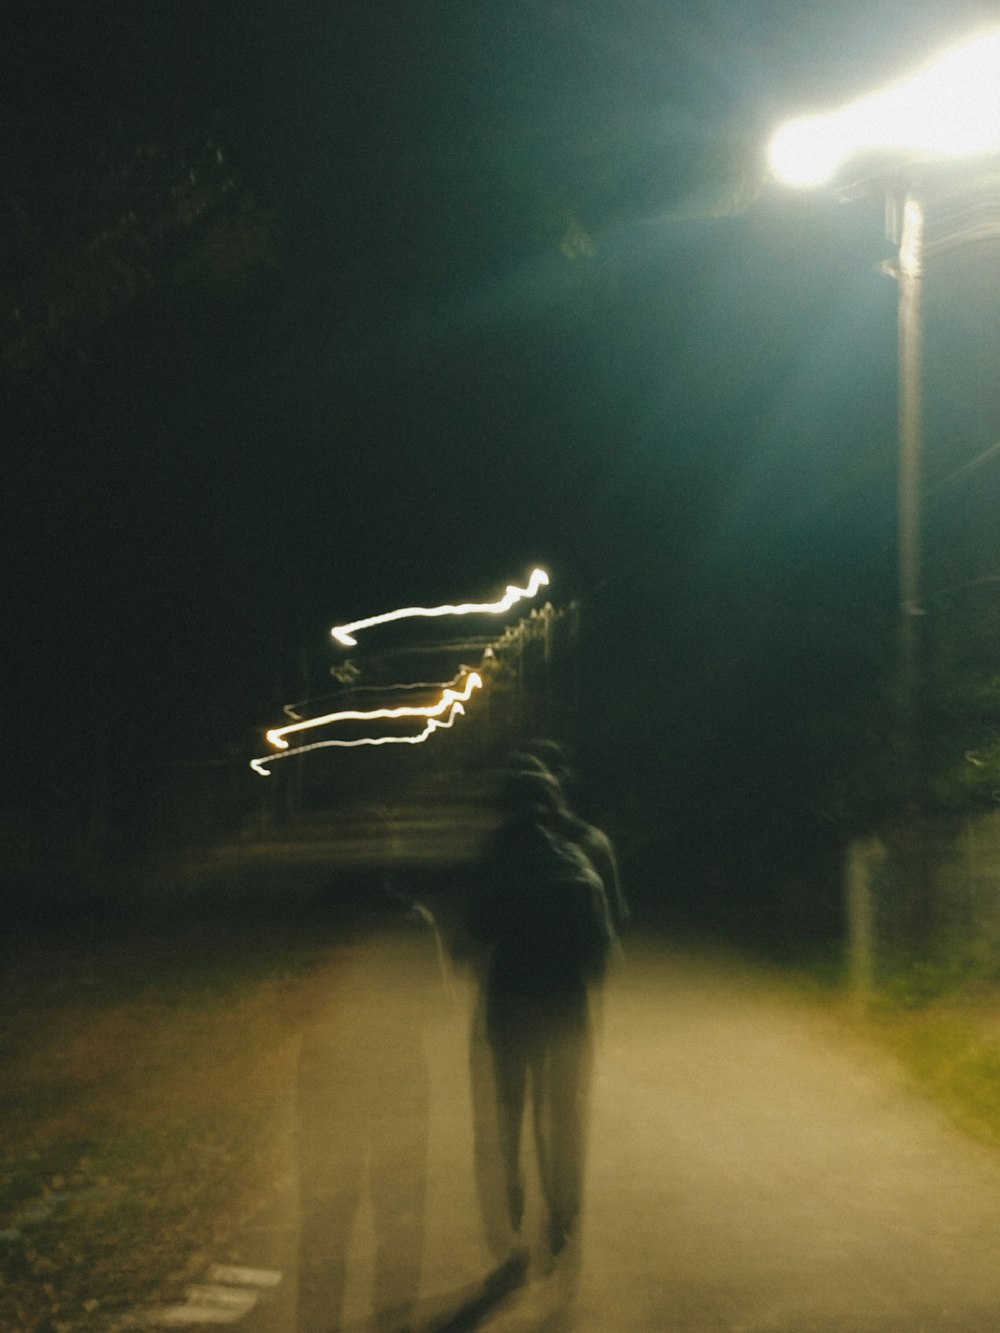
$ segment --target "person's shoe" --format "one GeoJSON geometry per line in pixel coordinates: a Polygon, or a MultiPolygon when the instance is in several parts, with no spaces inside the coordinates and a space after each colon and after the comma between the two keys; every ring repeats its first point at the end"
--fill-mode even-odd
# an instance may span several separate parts
{"type": "Polygon", "coordinates": [[[513,1247],[508,1257],[490,1276],[486,1284],[491,1298],[497,1299],[520,1284],[523,1280],[528,1268],[530,1253],[526,1246],[518,1244],[513,1247]]]}
{"type": "Polygon", "coordinates": [[[549,1225],[549,1248],[551,1257],[554,1261],[563,1253],[574,1238],[576,1233],[575,1218],[566,1219],[558,1218],[552,1218],[549,1225]]]}

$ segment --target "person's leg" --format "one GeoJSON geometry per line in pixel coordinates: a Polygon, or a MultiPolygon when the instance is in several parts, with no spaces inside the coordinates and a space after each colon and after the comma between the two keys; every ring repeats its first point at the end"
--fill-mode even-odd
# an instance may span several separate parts
{"type": "Polygon", "coordinates": [[[504,1168],[499,1133],[498,1098],[494,1066],[494,1055],[486,1033],[486,997],[481,992],[473,1015],[469,1057],[470,1088],[473,1125],[473,1159],[476,1184],[485,1238],[491,1252],[498,1260],[506,1259],[510,1243],[508,1209],[504,1168]]]}
{"type": "Polygon", "coordinates": [[[296,1112],[296,1137],[299,1195],[298,1333],[327,1333],[341,1324],[349,1247],[368,1159],[370,1139],[365,1090],[338,1028],[332,1024],[309,1029],[303,1037],[298,1068],[296,1112]]]}
{"type": "Polygon", "coordinates": [[[549,1052],[547,1102],[551,1159],[550,1218],[550,1237],[553,1253],[558,1253],[575,1230],[581,1208],[586,1151],[593,1056],[592,1034],[586,1019],[576,1015],[567,1015],[567,1020],[554,1030],[549,1052]]]}
{"type": "Polygon", "coordinates": [[[524,1185],[520,1155],[526,1085],[527,1065],[526,1043],[514,1024],[495,1023],[491,1025],[490,1039],[493,1058],[499,1127],[499,1141],[502,1160],[509,1221],[514,1232],[520,1232],[524,1206],[524,1185]]]}
{"type": "Polygon", "coordinates": [[[407,1057],[400,1051],[395,1097],[385,1099],[379,1112],[373,1111],[371,1159],[369,1176],[375,1239],[373,1306],[376,1326],[398,1329],[407,1327],[419,1294],[423,1258],[427,1177],[429,1097],[428,1072],[418,1045],[407,1057]]]}
{"type": "Polygon", "coordinates": [[[544,1027],[544,1017],[540,1013],[537,1019],[536,1041],[533,1045],[528,1061],[533,1133],[539,1177],[543,1198],[551,1214],[553,1199],[553,1173],[550,1073],[550,1042],[544,1027]]]}
{"type": "Polygon", "coordinates": [[[297,1333],[326,1333],[340,1325],[346,1279],[347,1257],[352,1226],[359,1199],[362,1160],[359,1156],[357,1173],[353,1178],[343,1177],[339,1189],[329,1193],[305,1187],[301,1192],[300,1207],[297,1333]]]}

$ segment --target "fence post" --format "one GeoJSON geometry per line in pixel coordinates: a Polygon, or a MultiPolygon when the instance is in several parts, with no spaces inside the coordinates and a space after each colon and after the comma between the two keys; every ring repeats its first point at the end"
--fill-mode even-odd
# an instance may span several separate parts
{"type": "Polygon", "coordinates": [[[884,845],[875,837],[852,839],[848,846],[845,861],[845,891],[848,939],[847,944],[848,979],[850,992],[856,1003],[863,1004],[870,999],[874,978],[876,943],[875,920],[875,902],[872,884],[873,869],[884,860],[886,853],[884,845]]]}

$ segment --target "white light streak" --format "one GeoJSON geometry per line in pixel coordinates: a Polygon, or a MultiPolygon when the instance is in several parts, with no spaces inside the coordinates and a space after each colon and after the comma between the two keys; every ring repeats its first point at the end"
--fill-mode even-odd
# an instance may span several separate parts
{"type": "Polygon", "coordinates": [[[455,700],[446,719],[431,716],[422,732],[412,736],[392,736],[366,737],[353,740],[328,740],[316,742],[276,754],[259,757],[250,762],[250,767],[261,776],[270,776],[269,765],[277,761],[320,749],[333,747],[342,748],[406,744],[415,745],[424,743],[436,730],[451,729],[457,716],[464,715],[465,710],[461,702],[455,700]]]}
{"type": "Polygon", "coordinates": [[[924,214],[922,206],[917,199],[910,197],[904,202],[902,236],[898,256],[900,273],[912,277],[919,277],[922,271],[922,263],[924,227],[924,214]]]}
{"type": "MultiPolygon", "coordinates": [[[[351,685],[347,693],[351,695],[363,693],[375,693],[387,695],[394,695],[403,692],[420,690],[424,691],[441,690],[461,684],[471,669],[467,666],[463,665],[452,679],[445,681],[420,681],[385,684],[351,685]]],[[[303,711],[312,705],[334,697],[341,698],[344,691],[333,693],[291,704],[283,704],[282,711],[295,722],[303,721],[303,711]]],[[[489,649],[483,656],[489,655],[489,649]]]]}
{"type": "Polygon", "coordinates": [[[363,722],[411,717],[438,718],[455,702],[467,702],[474,690],[481,688],[483,683],[479,674],[473,670],[465,677],[464,690],[459,691],[449,686],[444,688],[440,698],[433,704],[422,706],[402,706],[369,710],[343,710],[270,730],[266,734],[266,740],[280,750],[288,749],[288,743],[284,738],[289,734],[343,721],[356,721],[363,722]]]}
{"type": "Polygon", "coordinates": [[[331,630],[331,636],[346,648],[356,645],[354,632],[394,621],[416,617],[431,618],[443,616],[460,616],[474,614],[503,614],[522,599],[536,596],[540,588],[549,584],[549,577],[543,569],[537,568],[531,572],[526,588],[508,585],[503,598],[494,603],[483,604],[469,603],[454,605],[444,605],[432,608],[416,607],[403,608],[336,627],[331,630]]]}

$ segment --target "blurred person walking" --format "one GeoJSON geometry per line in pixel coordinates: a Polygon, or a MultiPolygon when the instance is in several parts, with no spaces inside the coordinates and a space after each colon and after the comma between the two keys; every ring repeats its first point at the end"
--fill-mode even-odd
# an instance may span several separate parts
{"type": "Polygon", "coordinates": [[[581,1211],[593,1052],[590,990],[602,981],[614,934],[602,880],[590,861],[563,833],[568,815],[558,783],[548,773],[508,773],[501,792],[502,820],[484,864],[480,887],[470,914],[469,932],[487,953],[482,975],[484,1035],[491,1056],[504,1200],[513,1244],[519,1245],[525,1209],[525,1178],[520,1157],[526,1107],[529,1102],[539,1178],[547,1212],[549,1253],[558,1256],[576,1232],[581,1211]]]}

